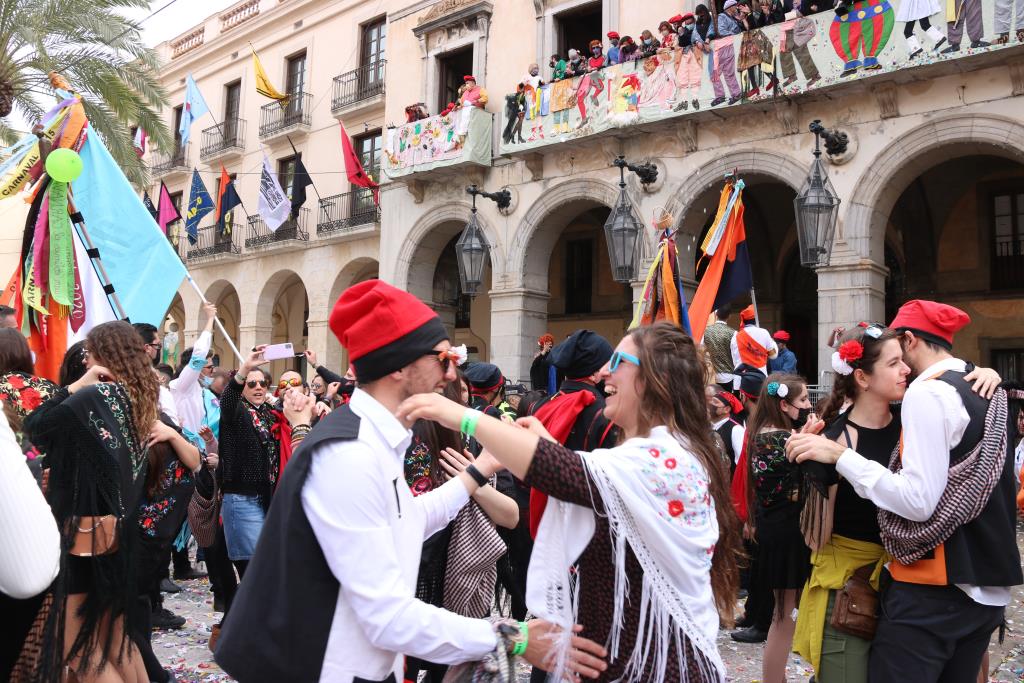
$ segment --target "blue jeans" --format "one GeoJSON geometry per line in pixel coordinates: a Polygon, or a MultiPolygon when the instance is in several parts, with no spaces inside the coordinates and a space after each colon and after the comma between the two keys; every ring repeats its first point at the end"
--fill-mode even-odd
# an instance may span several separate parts
{"type": "Polygon", "coordinates": [[[260,496],[226,493],[223,496],[222,513],[228,556],[232,561],[247,560],[252,558],[264,521],[265,513],[260,496]]]}

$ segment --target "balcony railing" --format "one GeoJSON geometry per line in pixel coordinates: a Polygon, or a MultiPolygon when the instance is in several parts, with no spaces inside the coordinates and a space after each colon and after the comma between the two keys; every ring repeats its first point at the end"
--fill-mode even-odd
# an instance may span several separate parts
{"type": "Polygon", "coordinates": [[[250,216],[248,222],[248,232],[245,242],[246,249],[254,247],[291,241],[308,241],[307,227],[310,213],[310,208],[300,208],[297,217],[291,217],[279,226],[276,231],[272,231],[266,224],[261,216],[257,215],[250,216]]]}
{"type": "Polygon", "coordinates": [[[202,144],[200,150],[200,157],[204,160],[220,156],[229,152],[242,152],[244,148],[246,121],[236,118],[227,120],[221,123],[203,130],[202,135],[202,144]]]}
{"type": "Polygon", "coordinates": [[[172,50],[172,59],[177,58],[203,45],[205,37],[205,25],[200,27],[170,42],[170,46],[172,50]]]}
{"type": "Polygon", "coordinates": [[[223,234],[217,225],[213,225],[198,228],[196,242],[192,243],[182,228],[179,240],[183,249],[186,262],[211,259],[219,255],[238,255],[240,251],[237,241],[237,233],[243,229],[243,224],[238,221],[231,220],[226,222],[227,229],[223,234]]]}
{"type": "Polygon", "coordinates": [[[154,155],[151,165],[151,171],[153,175],[157,177],[164,176],[176,172],[183,172],[188,170],[189,166],[189,158],[191,141],[183,146],[177,146],[170,154],[160,153],[154,155]]]}
{"type": "Polygon", "coordinates": [[[996,239],[994,256],[992,266],[992,289],[1024,289],[1024,237],[1016,238],[1009,236],[996,239]]]}
{"type": "Polygon", "coordinates": [[[303,92],[296,92],[289,95],[288,100],[283,104],[275,102],[265,105],[261,109],[261,113],[259,134],[261,138],[271,137],[283,132],[302,126],[308,127],[311,122],[312,94],[303,92]]]}
{"type": "Polygon", "coordinates": [[[489,167],[492,162],[492,147],[491,132],[493,116],[480,108],[470,106],[457,109],[445,116],[437,115],[389,129],[385,132],[384,151],[382,162],[385,174],[392,179],[419,172],[471,163],[489,167]]]}
{"type": "Polygon", "coordinates": [[[260,11],[259,0],[247,0],[237,4],[218,16],[221,22],[221,34],[228,31],[242,23],[258,16],[260,11]]]}
{"type": "Polygon", "coordinates": [[[368,100],[383,94],[385,78],[386,60],[381,60],[337,76],[333,80],[332,111],[335,112],[360,102],[368,100]]]}
{"type": "Polygon", "coordinates": [[[380,208],[375,204],[372,191],[363,190],[345,193],[323,198],[319,201],[319,217],[317,227],[317,234],[321,236],[330,236],[350,231],[360,226],[373,224],[380,221],[380,208]]]}

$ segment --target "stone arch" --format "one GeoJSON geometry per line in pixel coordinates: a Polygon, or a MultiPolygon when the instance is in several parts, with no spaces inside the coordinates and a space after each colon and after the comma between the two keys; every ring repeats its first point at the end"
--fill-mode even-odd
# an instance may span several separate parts
{"type": "MultiPolygon", "coordinates": [[[[309,308],[309,291],[304,281],[298,273],[289,269],[281,269],[269,277],[260,292],[255,308],[256,343],[276,343],[291,342],[298,353],[307,347],[309,308]]],[[[270,370],[274,378],[285,370],[297,369],[298,363],[294,360],[282,360],[271,363],[270,370]]]]}
{"type": "MultiPolygon", "coordinates": [[[[464,228],[471,212],[471,203],[459,201],[446,204],[440,208],[425,214],[414,224],[397,255],[394,276],[394,286],[409,292],[429,303],[432,299],[433,278],[438,259],[450,240],[464,228]]],[[[503,270],[504,258],[502,242],[479,206],[477,220],[491,247],[491,272],[503,270]]]]}
{"type": "Polygon", "coordinates": [[[1024,163],[1024,124],[1011,118],[986,114],[972,113],[939,117],[892,138],[892,143],[869,163],[855,185],[856,193],[849,201],[840,221],[836,239],[846,240],[857,257],[867,257],[876,263],[884,263],[885,234],[890,214],[900,196],[913,179],[937,164],[953,157],[989,154],[1024,163]]]}
{"type": "MultiPolygon", "coordinates": [[[[214,304],[218,309],[217,315],[225,330],[237,347],[240,343],[240,330],[242,326],[242,302],[236,289],[230,281],[222,279],[214,282],[206,288],[205,295],[206,300],[214,304]]],[[[227,343],[223,339],[221,333],[215,331],[213,336],[212,353],[218,356],[222,365],[233,368],[238,362],[227,343]]],[[[195,320],[198,327],[201,314],[197,311],[195,320]]]]}
{"type": "MultiPolygon", "coordinates": [[[[349,261],[337,275],[330,291],[330,295],[323,313],[323,319],[328,320],[334,304],[346,289],[354,284],[379,277],[379,263],[376,259],[368,257],[358,257],[349,261]]],[[[340,372],[347,364],[347,356],[333,333],[328,330],[326,334],[326,355],[322,361],[326,367],[340,372]]]]}
{"type": "Polygon", "coordinates": [[[567,181],[544,191],[540,198],[530,207],[519,226],[509,248],[508,271],[513,280],[512,286],[525,288],[543,292],[547,290],[549,261],[552,250],[567,222],[586,209],[601,206],[612,208],[618,197],[618,186],[595,178],[579,178],[567,181]]]}

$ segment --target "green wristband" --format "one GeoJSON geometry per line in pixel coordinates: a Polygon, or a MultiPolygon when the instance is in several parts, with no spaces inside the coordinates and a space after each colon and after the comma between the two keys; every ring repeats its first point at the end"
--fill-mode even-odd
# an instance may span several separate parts
{"type": "Polygon", "coordinates": [[[519,629],[523,639],[519,642],[516,643],[511,653],[515,656],[522,656],[526,651],[528,646],[529,632],[527,622],[519,622],[519,629]]]}
{"type": "Polygon", "coordinates": [[[467,409],[464,414],[461,422],[461,426],[460,430],[462,434],[468,438],[472,438],[474,436],[476,427],[482,413],[480,411],[472,409],[467,409]]]}

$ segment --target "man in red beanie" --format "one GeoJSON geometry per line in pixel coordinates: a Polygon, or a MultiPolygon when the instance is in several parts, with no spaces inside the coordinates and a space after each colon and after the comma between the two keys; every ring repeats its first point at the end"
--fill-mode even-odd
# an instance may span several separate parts
{"type": "Polygon", "coordinates": [[[738,377],[742,375],[744,370],[748,368],[756,368],[767,376],[769,359],[774,359],[778,353],[778,348],[770,333],[764,328],[757,325],[755,308],[750,305],[741,311],[740,315],[741,327],[730,343],[730,347],[734,365],[734,374],[738,377]]]}
{"type": "Polygon", "coordinates": [[[784,330],[779,330],[773,335],[773,339],[776,343],[778,350],[777,357],[769,359],[768,366],[769,373],[774,373],[778,372],[792,374],[799,374],[797,367],[797,358],[794,352],[788,348],[788,344],[791,338],[789,333],[784,330]]]}
{"type": "MultiPolygon", "coordinates": [[[[553,628],[541,620],[520,625],[465,618],[414,599],[422,541],[447,525],[498,467],[486,454],[443,486],[414,498],[405,482],[403,466],[412,431],[394,415],[401,401],[416,394],[437,391],[455,378],[455,361],[445,328],[435,313],[416,298],[376,279],[352,286],[342,294],[330,316],[330,327],[348,351],[358,383],[349,403],[321,420],[293,455],[278,486],[255,553],[222,630],[215,659],[233,678],[250,683],[286,681],[394,682],[402,679],[404,654],[443,664],[479,661],[514,649],[527,633],[526,660],[538,663],[553,640],[542,636],[553,628]]],[[[601,646],[574,636],[581,653],[571,667],[592,677],[603,664],[588,652],[604,656],[601,646]]]]}
{"type": "Polygon", "coordinates": [[[796,433],[786,445],[791,459],[834,463],[839,474],[850,481],[858,495],[877,504],[883,543],[894,559],[887,567],[892,581],[883,581],[883,606],[869,661],[870,681],[900,681],[912,670],[916,681],[975,681],[992,632],[1003,623],[1005,606],[1011,601],[1010,587],[1024,583],[1016,540],[1015,475],[1006,442],[1005,391],[992,391],[991,378],[971,386],[966,363],[952,355],[954,335],[971,321],[964,311],[936,302],[913,300],[901,307],[890,327],[902,333],[904,359],[916,376],[903,397],[901,450],[889,469],[823,437],[796,433]]]}

